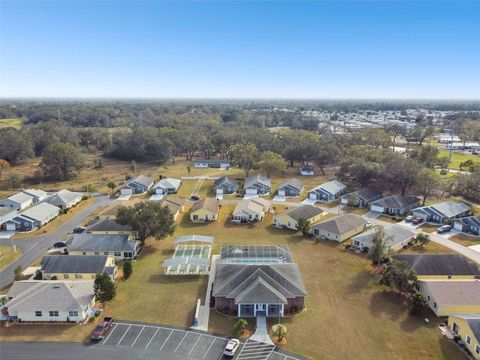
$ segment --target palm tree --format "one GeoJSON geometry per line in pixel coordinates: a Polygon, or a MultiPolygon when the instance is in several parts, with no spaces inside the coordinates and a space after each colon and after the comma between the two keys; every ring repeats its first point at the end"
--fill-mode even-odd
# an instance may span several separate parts
{"type": "Polygon", "coordinates": [[[248,327],[248,323],[245,319],[241,318],[235,323],[234,328],[241,334],[243,334],[245,332],[247,325],[248,327]]]}
{"type": "Polygon", "coordinates": [[[278,342],[281,342],[284,338],[288,336],[288,333],[286,327],[282,325],[278,324],[275,328],[273,332],[273,336],[277,337],[278,342]]]}

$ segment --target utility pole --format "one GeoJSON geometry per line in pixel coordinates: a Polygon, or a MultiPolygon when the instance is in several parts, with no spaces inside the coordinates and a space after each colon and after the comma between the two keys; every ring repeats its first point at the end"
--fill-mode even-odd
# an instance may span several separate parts
{"type": "Polygon", "coordinates": [[[452,153],[453,142],[454,136],[454,120],[452,120],[451,127],[450,132],[451,130],[451,139],[449,151],[449,162],[451,161],[452,153]]]}

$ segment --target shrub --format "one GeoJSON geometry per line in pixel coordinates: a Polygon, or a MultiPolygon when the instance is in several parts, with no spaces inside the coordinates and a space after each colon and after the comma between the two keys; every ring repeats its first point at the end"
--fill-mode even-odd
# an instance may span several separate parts
{"type": "Polygon", "coordinates": [[[133,267],[131,262],[129,261],[125,261],[123,264],[123,277],[125,280],[129,278],[131,275],[133,271],[133,267]]]}

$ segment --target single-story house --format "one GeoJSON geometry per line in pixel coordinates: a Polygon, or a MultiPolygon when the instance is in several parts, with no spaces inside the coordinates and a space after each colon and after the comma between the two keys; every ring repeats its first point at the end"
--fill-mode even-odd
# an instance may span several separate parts
{"type": "Polygon", "coordinates": [[[310,205],[303,205],[298,207],[294,207],[274,217],[274,225],[278,227],[285,227],[294,230],[298,230],[298,220],[302,218],[308,220],[312,224],[318,221],[322,218],[323,214],[323,210],[318,207],[310,205]]]}
{"type": "Polygon", "coordinates": [[[399,254],[394,257],[396,260],[405,262],[416,271],[418,280],[463,280],[480,279],[480,270],[476,264],[467,260],[467,258],[457,254],[399,254]]]}
{"type": "Polygon", "coordinates": [[[303,181],[300,180],[295,178],[291,178],[286,181],[278,187],[277,191],[277,195],[282,196],[298,196],[302,193],[304,189],[304,185],[303,181]]]}
{"type": "Polygon", "coordinates": [[[255,174],[247,177],[244,184],[244,190],[246,195],[266,195],[270,193],[272,188],[270,177],[259,174],[255,174]]]}
{"type": "Polygon", "coordinates": [[[110,205],[100,212],[98,217],[102,220],[105,219],[116,219],[117,214],[119,206],[120,207],[130,207],[135,205],[135,204],[143,201],[143,199],[137,198],[132,198],[128,200],[117,200],[113,201],[110,205]]]}
{"type": "Polygon", "coordinates": [[[418,207],[420,203],[420,199],[416,197],[412,196],[392,195],[375,201],[369,204],[369,209],[373,212],[382,213],[390,215],[404,215],[411,210],[418,207]]]}
{"type": "Polygon", "coordinates": [[[226,175],[219,178],[215,180],[214,185],[214,187],[216,194],[234,194],[238,192],[239,190],[240,185],[239,181],[238,181],[230,176],[226,175]]]}
{"type": "Polygon", "coordinates": [[[237,203],[232,215],[232,222],[239,223],[245,223],[253,221],[262,221],[265,215],[265,213],[270,211],[270,202],[264,199],[257,198],[247,200],[245,199],[237,203]]]}
{"type": "Polygon", "coordinates": [[[0,201],[0,206],[5,207],[7,207],[15,209],[19,211],[24,209],[32,205],[34,200],[33,196],[27,194],[22,192],[13,195],[7,198],[0,201]]]}
{"type": "Polygon", "coordinates": [[[312,176],[314,175],[314,171],[313,167],[308,166],[304,166],[300,168],[300,174],[303,176],[312,176]]]}
{"type": "Polygon", "coordinates": [[[63,189],[54,194],[46,199],[47,203],[54,205],[62,209],[69,209],[77,204],[82,201],[83,195],[82,193],[69,191],[70,190],[63,189]]]}
{"type": "Polygon", "coordinates": [[[15,224],[12,222],[8,222],[13,219],[17,215],[17,211],[15,208],[7,207],[0,207],[0,229],[6,229],[4,230],[14,231],[15,229],[15,224]]]}
{"type": "Polygon", "coordinates": [[[126,234],[131,235],[134,237],[138,236],[137,232],[129,225],[123,225],[119,223],[113,219],[99,219],[86,227],[85,231],[89,233],[96,234],[126,234]]]}
{"type": "Polygon", "coordinates": [[[34,206],[24,211],[6,223],[7,227],[12,228],[14,223],[16,231],[29,231],[34,230],[43,226],[54,219],[59,215],[60,209],[53,205],[44,202],[34,206]]]}
{"type": "Polygon", "coordinates": [[[448,318],[448,326],[455,334],[461,338],[465,346],[469,351],[475,359],[480,360],[480,314],[460,314],[456,313],[454,314],[450,314],[448,318]]]}
{"type": "Polygon", "coordinates": [[[129,180],[123,185],[119,189],[121,195],[131,195],[144,193],[148,191],[152,188],[154,184],[154,180],[147,176],[143,175],[139,175],[129,180]]]}
{"type": "Polygon", "coordinates": [[[332,201],[336,199],[340,196],[345,193],[347,188],[346,185],[337,180],[334,180],[329,182],[322,184],[310,190],[308,194],[309,199],[314,199],[319,201],[328,202],[332,201]]]}
{"type": "Polygon", "coordinates": [[[480,314],[480,280],[454,281],[429,280],[431,281],[420,280],[417,285],[417,291],[423,295],[427,300],[429,306],[436,316],[447,316],[454,313],[460,313],[469,314],[473,313],[480,314]]]}
{"type": "Polygon", "coordinates": [[[197,168],[215,168],[228,169],[232,167],[232,163],[230,160],[210,159],[199,159],[194,161],[194,167],[197,168]]]}
{"type": "Polygon", "coordinates": [[[218,200],[211,198],[205,198],[198,201],[193,204],[190,214],[190,220],[193,222],[207,222],[216,221],[218,217],[219,207],[220,209],[220,203],[218,200]]]}
{"type": "Polygon", "coordinates": [[[470,233],[476,235],[480,235],[480,216],[469,216],[471,217],[467,217],[456,219],[454,221],[454,228],[461,231],[466,233],[470,233]]]}
{"type": "MultiPolygon", "coordinates": [[[[397,251],[401,249],[405,246],[409,244],[415,237],[415,233],[407,228],[400,225],[394,224],[384,229],[385,247],[389,248],[392,250],[397,251]]],[[[352,246],[361,249],[370,249],[373,245],[373,239],[375,235],[381,229],[376,228],[352,237],[352,246]]]]}
{"type": "Polygon", "coordinates": [[[2,314],[12,321],[19,322],[73,322],[80,323],[87,319],[95,303],[93,285],[93,281],[60,281],[38,280],[26,280],[24,281],[16,281],[10,289],[7,295],[8,302],[2,309],[2,314]]]}
{"type": "Polygon", "coordinates": [[[156,194],[172,194],[177,193],[178,190],[182,183],[180,179],[168,178],[164,178],[160,180],[153,187],[155,191],[156,194]]]}
{"type": "Polygon", "coordinates": [[[221,250],[221,254],[216,266],[212,294],[214,301],[214,306],[218,311],[232,313],[239,317],[255,317],[258,313],[262,313],[267,317],[282,317],[287,313],[295,313],[304,309],[304,299],[308,295],[298,267],[293,261],[287,246],[283,247],[272,245],[252,245],[248,246],[234,245],[224,245],[221,250]]]}
{"type": "Polygon", "coordinates": [[[346,205],[353,207],[357,207],[361,208],[366,206],[372,202],[377,200],[382,197],[382,192],[376,190],[370,187],[365,187],[350,193],[341,196],[340,201],[341,204],[346,205]]]}
{"type": "Polygon", "coordinates": [[[116,275],[117,269],[115,265],[115,260],[113,256],[95,255],[84,256],[80,255],[48,255],[43,258],[40,265],[43,280],[64,280],[90,280],[95,279],[97,273],[107,273],[113,281],[116,275]]]}
{"type": "Polygon", "coordinates": [[[344,214],[316,224],[311,227],[311,232],[316,238],[325,239],[342,242],[360,233],[365,230],[367,222],[361,217],[354,214],[344,214]]]}
{"type": "Polygon", "coordinates": [[[186,201],[185,199],[174,197],[169,196],[161,200],[161,204],[164,206],[168,207],[170,211],[173,215],[175,221],[177,218],[179,213],[183,211],[186,201]]]}
{"type": "Polygon", "coordinates": [[[22,192],[28,195],[33,197],[33,204],[36,204],[42,201],[48,196],[47,192],[44,191],[39,189],[25,189],[27,190],[23,190],[22,192]]]}
{"type": "Polygon", "coordinates": [[[413,210],[413,216],[421,218],[425,221],[440,224],[444,223],[448,223],[457,218],[465,217],[471,214],[471,208],[467,205],[461,202],[447,201],[442,203],[421,207],[413,210]]]}
{"type": "Polygon", "coordinates": [[[67,243],[67,251],[69,255],[97,255],[114,256],[116,260],[130,260],[136,257],[140,249],[140,241],[136,241],[130,234],[94,234],[85,232],[83,233],[73,235],[67,243]]]}

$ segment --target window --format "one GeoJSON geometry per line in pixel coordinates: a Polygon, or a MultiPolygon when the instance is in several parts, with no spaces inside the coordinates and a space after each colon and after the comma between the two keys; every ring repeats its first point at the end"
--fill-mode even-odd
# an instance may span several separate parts
{"type": "Polygon", "coordinates": [[[475,350],[476,353],[479,354],[480,354],[480,346],[476,345],[475,350]]]}
{"type": "Polygon", "coordinates": [[[84,255],[87,255],[87,253],[85,252],[81,253],[84,255]]]}
{"type": "Polygon", "coordinates": [[[121,252],[114,252],[114,256],[119,257],[121,256],[121,252]]]}
{"type": "Polygon", "coordinates": [[[69,274],[63,274],[63,278],[65,279],[69,279],[69,274]]]}
{"type": "Polygon", "coordinates": [[[450,275],[449,274],[448,279],[452,279],[452,276],[450,275]]]}
{"type": "Polygon", "coordinates": [[[78,317],[78,311],[69,311],[69,317],[78,317]]]}
{"type": "Polygon", "coordinates": [[[52,317],[57,317],[59,316],[59,312],[57,311],[49,311],[49,316],[52,317]]]}
{"type": "Polygon", "coordinates": [[[38,317],[42,317],[42,311],[35,311],[35,316],[38,317]]]}
{"type": "Polygon", "coordinates": [[[109,252],[104,252],[104,255],[107,256],[109,255],[109,252]]]}
{"type": "Polygon", "coordinates": [[[82,279],[83,278],[82,274],[75,274],[75,279],[82,279]]]}
{"type": "Polygon", "coordinates": [[[472,338],[471,340],[470,336],[467,335],[466,338],[466,343],[470,345],[472,341],[472,338]]]}
{"type": "Polygon", "coordinates": [[[99,252],[96,252],[93,254],[98,255],[99,255],[99,252]]]}
{"type": "Polygon", "coordinates": [[[198,220],[198,215],[193,215],[193,219],[194,221],[198,220]]]}
{"type": "Polygon", "coordinates": [[[431,300],[430,296],[427,296],[427,300],[430,301],[431,300]]]}
{"type": "Polygon", "coordinates": [[[93,279],[97,278],[95,277],[97,276],[92,274],[91,277],[93,279]]]}
{"type": "Polygon", "coordinates": [[[437,303],[435,301],[434,306],[435,310],[437,307],[437,303]]]}

